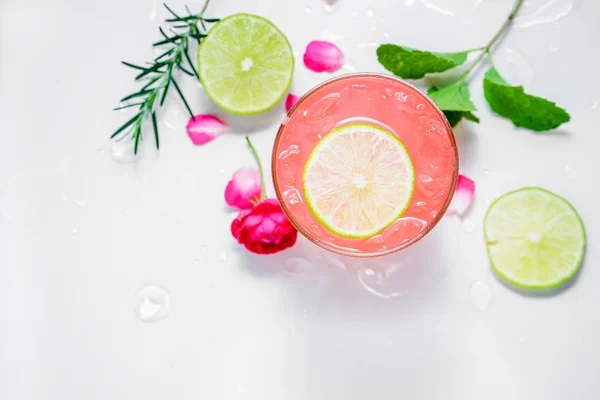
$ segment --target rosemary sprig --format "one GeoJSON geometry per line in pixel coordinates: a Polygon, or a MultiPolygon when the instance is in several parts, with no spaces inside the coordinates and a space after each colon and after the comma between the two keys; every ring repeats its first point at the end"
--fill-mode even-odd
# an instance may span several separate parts
{"type": "Polygon", "coordinates": [[[139,107],[136,115],[125,123],[112,134],[111,138],[120,137],[129,137],[135,141],[134,151],[137,155],[139,142],[142,138],[142,128],[144,121],[151,119],[157,148],[159,148],[159,136],[156,118],[156,109],[164,104],[169,89],[172,85],[179,95],[191,117],[195,117],[175,78],[175,72],[180,71],[188,75],[199,77],[188,53],[190,42],[195,39],[198,43],[206,36],[207,29],[205,25],[219,21],[219,19],[202,17],[211,0],[207,0],[199,14],[192,14],[186,5],[187,16],[180,16],[171,10],[167,5],[163,4],[172,17],[165,20],[170,26],[167,34],[161,26],[159,30],[164,39],[156,42],[153,46],[168,46],[166,50],[146,65],[142,66],[123,61],[124,65],[140,72],[135,78],[136,81],[144,80],[144,85],[140,90],[121,99],[121,103],[131,101],[132,103],[115,108],[117,110],[133,107],[139,107]]]}

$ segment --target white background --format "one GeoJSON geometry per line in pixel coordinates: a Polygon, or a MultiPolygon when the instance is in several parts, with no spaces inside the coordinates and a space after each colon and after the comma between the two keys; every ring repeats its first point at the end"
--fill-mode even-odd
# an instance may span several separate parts
{"type": "MultiPolygon", "coordinates": [[[[495,51],[495,64],[507,80],[558,103],[569,111],[573,120],[555,132],[537,134],[517,128],[490,113],[481,93],[482,68],[470,81],[481,124],[462,124],[456,131],[461,156],[461,172],[477,182],[475,205],[467,220],[448,217],[416,247],[391,258],[361,263],[327,255],[301,239],[293,250],[270,257],[253,256],[240,249],[228,232],[235,213],[225,207],[223,190],[235,169],[254,164],[242,136],[248,131],[267,164],[283,106],[260,118],[241,120],[219,114],[233,125],[233,131],[204,147],[193,147],[185,132],[186,114],[173,96],[159,119],[162,147],[158,155],[151,136],[144,142],[141,159],[132,165],[112,161],[108,137],[130,114],[111,111],[121,97],[135,89],[132,71],[119,64],[122,59],[138,63],[155,56],[149,44],[160,37],[156,27],[167,14],[149,0],[0,0],[0,399],[313,399],[580,400],[600,398],[600,289],[599,252],[595,244],[600,224],[598,205],[600,86],[598,79],[600,3],[589,0],[529,0],[517,24],[495,51]],[[545,297],[519,293],[500,283],[489,269],[482,234],[482,218],[489,202],[504,192],[528,185],[542,186],[568,198],[579,211],[587,227],[589,248],[581,275],[564,290],[545,297]],[[148,283],[164,286],[171,294],[170,315],[155,324],[139,321],[132,309],[133,293],[148,283]],[[480,296],[472,297],[471,286],[478,280],[491,289],[491,305],[480,296]]],[[[334,40],[346,54],[347,64],[343,71],[383,71],[376,61],[374,45],[389,42],[442,52],[482,46],[494,34],[511,7],[512,0],[442,0],[372,1],[340,0],[335,12],[327,12],[319,0],[214,0],[206,16],[222,17],[237,12],[252,12],[269,18],[286,33],[298,57],[292,91],[298,95],[330,76],[308,72],[300,59],[307,42],[316,39],[334,40]]],[[[181,78],[196,113],[217,112],[192,79],[181,78]]],[[[169,1],[175,10],[183,10],[183,0],[169,1]]],[[[189,5],[198,12],[200,1],[189,5]]]]}

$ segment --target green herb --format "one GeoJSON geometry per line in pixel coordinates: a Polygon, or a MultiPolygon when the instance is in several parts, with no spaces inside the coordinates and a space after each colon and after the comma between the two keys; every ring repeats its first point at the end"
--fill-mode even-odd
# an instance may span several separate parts
{"type": "MultiPolygon", "coordinates": [[[[479,123],[479,118],[470,111],[475,111],[474,107],[472,110],[443,110],[443,111],[452,127],[455,126],[463,118],[474,122],[479,123]]],[[[441,90],[435,86],[431,86],[427,91],[428,94],[438,105],[440,100],[435,98],[435,93],[441,90]]],[[[466,90],[466,92],[463,91],[463,96],[462,102],[474,106],[470,100],[469,96],[468,89],[463,85],[466,90]]],[[[454,108],[456,107],[450,106],[447,108],[454,108]]]]}
{"type": "MultiPolygon", "coordinates": [[[[418,79],[428,74],[442,72],[465,63],[468,53],[479,51],[480,53],[471,65],[457,81],[446,87],[430,87],[427,92],[444,112],[453,127],[464,118],[474,122],[480,121],[472,112],[477,109],[470,99],[469,91],[466,85],[466,80],[475,67],[488,55],[491,64],[491,50],[508,28],[518,12],[523,0],[516,0],[511,11],[503,25],[486,46],[461,52],[451,53],[436,53],[387,44],[381,45],[377,50],[378,60],[387,69],[399,77],[406,79],[418,79]]],[[[516,126],[538,131],[551,130],[570,120],[569,114],[554,103],[525,93],[521,86],[511,86],[501,77],[493,66],[484,77],[484,94],[492,110],[497,114],[512,121],[516,126]]]]}
{"type": "Polygon", "coordinates": [[[503,117],[511,120],[516,126],[526,128],[535,131],[544,131],[556,128],[562,124],[570,120],[569,114],[563,109],[559,107],[554,103],[539,97],[533,96],[525,93],[523,87],[519,86],[510,86],[498,73],[493,66],[485,75],[483,86],[485,97],[491,108],[494,112],[503,117]]]}
{"type": "Polygon", "coordinates": [[[442,72],[462,64],[467,60],[467,56],[469,52],[451,53],[436,53],[417,50],[391,44],[385,44],[378,47],[377,52],[378,59],[381,64],[396,75],[406,79],[419,79],[429,73],[442,72]]]}
{"type": "Polygon", "coordinates": [[[428,90],[429,95],[441,109],[448,111],[475,111],[477,109],[470,99],[470,95],[468,87],[463,82],[459,81],[451,85],[441,88],[433,87],[432,90],[428,90]]]}
{"type": "Polygon", "coordinates": [[[173,17],[165,20],[170,26],[168,35],[161,27],[159,30],[164,39],[152,44],[156,47],[165,46],[164,52],[146,65],[142,66],[122,61],[124,65],[139,71],[135,80],[144,82],[143,87],[138,91],[123,98],[120,102],[135,101],[132,103],[123,105],[114,110],[132,107],[139,107],[136,115],[114,132],[111,138],[120,137],[129,137],[135,141],[134,152],[137,153],[139,142],[142,138],[142,129],[144,121],[151,119],[157,148],[159,148],[159,137],[156,119],[156,109],[164,104],[169,88],[173,87],[179,95],[191,117],[195,117],[175,78],[176,72],[180,71],[188,75],[198,78],[196,69],[188,53],[190,42],[195,39],[198,43],[206,36],[206,23],[217,23],[218,19],[202,18],[211,0],[207,0],[200,13],[196,15],[192,14],[186,6],[188,16],[180,16],[174,12],[165,4],[163,5],[173,17]]]}

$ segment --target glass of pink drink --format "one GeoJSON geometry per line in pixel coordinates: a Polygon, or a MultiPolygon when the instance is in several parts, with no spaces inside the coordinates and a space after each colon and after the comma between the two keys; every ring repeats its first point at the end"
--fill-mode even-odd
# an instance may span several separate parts
{"type": "MultiPolygon", "coordinates": [[[[369,73],[357,73],[337,77],[321,84],[304,95],[289,112],[285,122],[280,127],[274,145],[272,164],[274,184],[277,196],[287,217],[300,233],[314,243],[332,252],[355,257],[371,257],[389,254],[404,249],[424,237],[441,219],[448,207],[453,195],[458,175],[458,153],[453,132],[443,112],[420,90],[405,82],[391,76],[369,73]],[[379,231],[370,236],[353,237],[337,233],[315,214],[307,195],[305,182],[307,165],[314,150],[330,134],[334,136],[342,127],[367,126],[390,134],[400,140],[412,163],[412,192],[412,197],[407,197],[407,205],[398,217],[379,231]]],[[[364,161],[348,163],[354,165],[373,165],[381,170],[381,176],[385,176],[387,163],[377,162],[378,145],[364,161]]],[[[363,188],[366,182],[357,181],[358,188],[363,188]]]]}

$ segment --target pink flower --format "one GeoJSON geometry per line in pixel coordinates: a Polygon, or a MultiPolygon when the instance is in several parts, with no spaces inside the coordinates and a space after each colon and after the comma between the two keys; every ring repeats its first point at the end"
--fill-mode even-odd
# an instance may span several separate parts
{"type": "Polygon", "coordinates": [[[286,218],[277,200],[273,199],[266,199],[251,209],[241,211],[235,220],[231,223],[231,233],[245,248],[254,253],[261,254],[272,254],[287,249],[295,244],[297,237],[297,231],[286,218]]]}
{"type": "Polygon", "coordinates": [[[344,56],[341,50],[335,45],[329,42],[323,41],[312,41],[307,45],[304,57],[304,63],[307,68],[315,72],[333,72],[342,67],[344,60],[344,56]]]}
{"type": "Polygon", "coordinates": [[[289,112],[290,110],[299,99],[299,96],[297,96],[291,93],[287,95],[285,106],[286,112],[289,112]]]}
{"type": "Polygon", "coordinates": [[[235,172],[232,178],[228,183],[225,190],[225,199],[228,205],[242,209],[246,209],[250,208],[260,200],[262,187],[260,172],[255,169],[248,169],[242,168],[235,172]]]}
{"type": "Polygon", "coordinates": [[[190,138],[195,145],[203,145],[213,140],[224,133],[228,128],[227,124],[214,115],[204,114],[194,116],[196,117],[190,119],[186,128],[190,138]]]}
{"type": "Polygon", "coordinates": [[[449,215],[454,214],[461,216],[467,213],[471,206],[474,198],[475,190],[475,182],[463,175],[459,175],[457,184],[453,199],[447,212],[449,215]]]}

